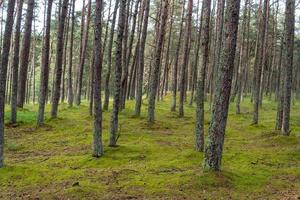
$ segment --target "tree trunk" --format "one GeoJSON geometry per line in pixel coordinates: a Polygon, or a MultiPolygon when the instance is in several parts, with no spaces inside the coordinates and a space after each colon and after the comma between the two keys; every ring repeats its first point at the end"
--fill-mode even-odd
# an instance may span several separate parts
{"type": "Polygon", "coordinates": [[[144,59],[145,47],[147,35],[148,20],[150,7],[150,0],[145,0],[144,16],[143,21],[142,29],[141,34],[141,39],[138,49],[139,47],[139,53],[140,53],[138,61],[136,66],[138,67],[137,78],[137,90],[136,95],[135,114],[136,116],[140,116],[141,111],[142,97],[143,86],[144,66],[144,59]]]}
{"type": "Polygon", "coordinates": [[[223,146],[224,142],[224,138],[228,114],[229,101],[231,89],[233,72],[235,55],[238,29],[239,18],[240,0],[227,0],[227,5],[225,23],[225,36],[224,49],[222,53],[222,58],[216,86],[217,86],[213,105],[212,118],[210,125],[208,137],[208,143],[205,152],[204,165],[204,169],[209,170],[220,170],[221,164],[223,146]]]}
{"type": "Polygon", "coordinates": [[[16,123],[17,121],[17,100],[18,80],[19,61],[20,51],[20,45],[21,27],[22,15],[23,3],[24,1],[23,0],[19,0],[15,29],[13,57],[12,68],[13,68],[12,77],[12,89],[11,108],[11,120],[10,118],[11,123],[16,123]]]}
{"type": "Polygon", "coordinates": [[[204,145],[204,91],[205,83],[206,71],[209,64],[209,48],[210,26],[210,16],[211,4],[211,0],[204,0],[202,7],[203,19],[202,23],[201,24],[203,33],[202,34],[201,44],[202,54],[202,64],[200,70],[199,78],[197,82],[196,95],[196,126],[195,130],[196,140],[196,151],[203,151],[204,145]]]}
{"type": "Polygon", "coordinates": [[[23,38],[21,54],[20,53],[21,58],[20,63],[19,77],[18,83],[19,81],[18,88],[17,103],[18,107],[23,108],[25,101],[26,88],[29,59],[31,40],[32,24],[33,18],[34,0],[28,0],[28,5],[27,10],[26,19],[24,27],[25,27],[25,32],[23,38]]]}
{"type": "Polygon", "coordinates": [[[103,148],[102,139],[102,124],[101,91],[101,87],[102,65],[102,57],[103,59],[101,42],[102,26],[102,0],[96,0],[95,17],[94,43],[94,51],[95,55],[94,60],[94,65],[93,69],[95,73],[94,74],[94,79],[93,83],[94,87],[94,123],[93,146],[93,155],[94,157],[98,157],[102,156],[104,152],[103,148]]]}
{"type": "Polygon", "coordinates": [[[118,116],[120,107],[121,89],[122,64],[122,49],[124,30],[125,26],[126,8],[126,0],[120,0],[120,7],[118,23],[118,31],[116,43],[115,58],[115,74],[114,95],[113,110],[112,112],[110,126],[110,141],[109,146],[116,146],[117,139],[118,125],[118,116]]]}
{"type": "Polygon", "coordinates": [[[48,0],[47,11],[47,15],[44,40],[43,51],[42,56],[42,60],[40,80],[40,86],[39,105],[38,116],[37,120],[37,124],[40,125],[44,123],[44,113],[46,101],[46,99],[48,91],[49,68],[49,62],[50,42],[51,20],[51,15],[53,0],[48,0]]]}
{"type": "Polygon", "coordinates": [[[176,50],[175,60],[173,72],[173,89],[172,87],[173,93],[172,98],[171,111],[173,111],[173,113],[176,109],[176,105],[177,89],[178,67],[179,57],[181,45],[181,41],[183,29],[184,13],[184,8],[185,0],[184,0],[182,6],[181,21],[179,35],[178,42],[176,50]]]}
{"type": "Polygon", "coordinates": [[[63,0],[63,5],[62,5],[60,18],[57,36],[56,53],[55,73],[54,92],[53,90],[52,100],[51,117],[56,119],[57,115],[58,107],[60,96],[61,85],[62,67],[63,50],[64,38],[65,19],[67,14],[68,6],[68,0],[63,0]]]}
{"type": "Polygon", "coordinates": [[[264,47],[266,35],[267,22],[267,18],[268,2],[270,0],[265,0],[264,3],[264,11],[259,14],[261,16],[260,23],[260,27],[258,35],[258,40],[260,40],[260,42],[258,42],[258,47],[256,55],[257,57],[256,73],[254,74],[255,78],[254,77],[255,82],[254,85],[255,87],[253,96],[254,98],[253,124],[258,124],[259,110],[260,97],[261,81],[261,77],[264,59],[264,47]]]}
{"type": "MultiPolygon", "coordinates": [[[[201,8],[200,15],[199,28],[197,35],[197,40],[195,54],[195,60],[193,64],[193,70],[192,68],[193,74],[192,81],[191,92],[191,96],[189,105],[192,105],[194,100],[194,98],[195,86],[197,82],[198,72],[199,59],[200,55],[199,54],[200,50],[201,42],[202,26],[201,26],[203,18],[203,13],[201,8]]],[[[201,0],[198,0],[198,10],[200,10],[199,7],[200,7],[199,2],[201,0]]],[[[197,16],[197,20],[199,16],[199,15],[198,13],[197,16]]],[[[199,11],[197,12],[199,13],[199,11]]]]}
{"type": "Polygon", "coordinates": [[[240,114],[241,113],[240,109],[240,105],[241,99],[244,74],[244,72],[247,66],[248,60],[247,54],[248,46],[248,42],[246,42],[247,30],[247,23],[248,25],[247,19],[249,22],[250,16],[247,16],[248,10],[250,7],[249,0],[246,0],[245,3],[243,16],[242,33],[242,38],[241,47],[240,52],[241,50],[240,63],[240,71],[237,78],[237,91],[236,110],[236,114],[240,114]]]}
{"type": "Polygon", "coordinates": [[[293,73],[293,58],[294,42],[295,20],[295,0],[286,0],[285,24],[285,49],[284,47],[285,53],[285,65],[286,67],[285,72],[284,91],[283,89],[284,95],[283,107],[282,128],[281,130],[283,135],[289,135],[290,133],[289,125],[290,117],[291,97],[293,73]]]}
{"type": "Polygon", "coordinates": [[[159,26],[156,38],[156,44],[153,64],[152,67],[152,72],[151,76],[150,87],[148,103],[148,122],[153,123],[155,118],[154,114],[155,110],[155,102],[157,91],[159,75],[159,71],[161,62],[161,57],[164,38],[165,34],[165,30],[167,18],[168,6],[169,3],[168,0],[161,0],[161,14],[159,22],[159,26]]]}
{"type": "Polygon", "coordinates": [[[8,63],[10,53],[11,41],[11,35],[12,35],[14,19],[13,20],[14,14],[15,0],[9,0],[8,2],[6,22],[3,39],[2,53],[1,57],[0,74],[0,127],[0,167],[1,169],[4,165],[4,125],[5,101],[5,96],[6,82],[8,63]]]}
{"type": "Polygon", "coordinates": [[[193,0],[188,0],[188,5],[187,20],[186,25],[185,42],[184,47],[183,64],[181,68],[181,72],[180,89],[179,109],[179,117],[183,117],[184,115],[184,109],[183,105],[184,103],[185,89],[185,85],[187,81],[186,76],[186,71],[188,67],[189,59],[189,52],[190,50],[189,45],[191,34],[192,15],[193,9],[193,0]]]}
{"type": "Polygon", "coordinates": [[[82,49],[79,66],[78,67],[78,73],[79,71],[78,80],[77,92],[76,101],[76,105],[80,105],[81,101],[82,85],[83,74],[85,62],[87,47],[88,37],[89,33],[89,29],[91,12],[91,0],[89,0],[88,3],[88,10],[86,20],[84,33],[82,41],[82,49]]]}
{"type": "Polygon", "coordinates": [[[110,90],[109,85],[111,73],[112,63],[112,55],[114,36],[114,32],[116,20],[118,7],[119,3],[120,0],[116,0],[114,9],[113,14],[112,22],[110,30],[110,34],[108,46],[108,53],[107,58],[108,62],[107,67],[107,71],[105,79],[104,91],[105,93],[104,101],[103,110],[108,110],[109,102],[110,90]]]}
{"type": "Polygon", "coordinates": [[[69,55],[68,78],[68,103],[71,108],[73,105],[73,101],[74,97],[73,92],[73,52],[74,38],[74,34],[75,16],[75,1],[77,0],[73,0],[72,3],[72,20],[70,42],[69,51],[69,55]]]}
{"type": "Polygon", "coordinates": [[[102,124],[101,91],[101,86],[102,64],[102,57],[103,59],[101,42],[102,26],[102,0],[96,0],[95,17],[95,21],[94,44],[94,48],[95,58],[93,64],[94,62],[94,71],[95,73],[93,77],[94,77],[93,86],[94,84],[94,124],[93,147],[93,156],[95,157],[99,157],[103,155],[104,151],[103,152],[102,135],[102,124]]]}

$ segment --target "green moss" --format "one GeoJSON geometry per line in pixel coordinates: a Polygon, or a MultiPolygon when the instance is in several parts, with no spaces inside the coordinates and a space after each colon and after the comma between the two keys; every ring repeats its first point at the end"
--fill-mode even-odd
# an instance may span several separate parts
{"type": "MultiPolygon", "coordinates": [[[[257,198],[268,199],[288,197],[293,197],[300,192],[300,174],[299,170],[300,156],[300,105],[296,104],[292,109],[291,126],[292,132],[289,137],[284,136],[274,130],[276,115],[276,102],[265,101],[260,114],[260,124],[255,126],[251,125],[252,117],[252,106],[249,99],[245,99],[241,107],[242,114],[236,115],[234,103],[230,107],[229,117],[225,140],[222,171],[217,173],[202,172],[203,153],[194,151],[194,145],[195,107],[186,105],[185,110],[185,118],[179,118],[177,112],[170,112],[170,96],[156,105],[156,120],[154,124],[148,124],[146,119],[147,109],[144,102],[141,117],[133,116],[134,101],[126,102],[126,109],[120,113],[120,137],[116,148],[107,147],[110,116],[110,112],[103,112],[103,139],[105,146],[105,153],[103,157],[96,159],[91,156],[92,134],[92,118],[88,113],[88,102],[83,102],[83,106],[70,108],[65,104],[61,104],[59,110],[59,117],[53,120],[49,118],[49,105],[46,110],[46,125],[37,128],[35,124],[37,109],[37,105],[26,105],[25,109],[19,110],[18,117],[19,124],[15,127],[8,125],[6,129],[5,161],[6,167],[0,170],[0,199],[13,199],[12,194],[26,198],[25,194],[33,198],[51,199],[55,198],[76,199],[128,199],[132,198],[143,199],[205,199],[246,199],[257,198]]],[[[205,123],[206,132],[209,124],[210,113],[206,104],[205,123]]],[[[5,118],[8,123],[10,113],[8,106],[5,118]]]]}

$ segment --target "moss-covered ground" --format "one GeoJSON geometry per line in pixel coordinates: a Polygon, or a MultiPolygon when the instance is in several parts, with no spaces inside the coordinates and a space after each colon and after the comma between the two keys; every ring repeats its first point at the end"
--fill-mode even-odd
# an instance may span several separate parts
{"type": "MultiPolygon", "coordinates": [[[[6,167],[0,170],[0,199],[296,199],[300,198],[300,102],[296,102],[292,109],[291,124],[292,131],[290,136],[283,136],[274,131],[276,115],[276,102],[263,101],[259,125],[255,126],[251,125],[252,113],[252,107],[250,102],[247,98],[242,104],[242,114],[235,115],[235,104],[231,105],[225,141],[222,167],[222,171],[217,173],[202,172],[203,153],[194,152],[194,141],[195,107],[185,105],[185,118],[178,118],[177,114],[170,112],[170,98],[156,104],[156,124],[148,125],[146,118],[146,105],[143,103],[143,111],[141,119],[133,116],[134,102],[127,102],[125,110],[120,113],[120,137],[118,141],[119,146],[115,148],[108,147],[108,135],[110,116],[110,112],[104,112],[103,133],[105,148],[105,155],[98,159],[91,157],[92,127],[92,118],[88,113],[88,102],[84,103],[79,107],[68,108],[67,104],[60,105],[59,118],[52,120],[47,118],[46,125],[39,128],[35,127],[37,105],[27,105],[24,109],[19,111],[18,119],[20,123],[16,126],[6,125],[6,132],[5,159],[6,167]]],[[[210,113],[206,108],[206,131],[209,125],[210,113]]],[[[8,122],[9,112],[9,107],[6,113],[6,121],[8,122]]]]}

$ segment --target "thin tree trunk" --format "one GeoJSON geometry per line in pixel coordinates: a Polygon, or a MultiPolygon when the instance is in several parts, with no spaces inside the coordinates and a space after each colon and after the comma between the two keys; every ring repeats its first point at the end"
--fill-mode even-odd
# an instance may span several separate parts
{"type": "Polygon", "coordinates": [[[119,3],[120,0],[116,0],[115,3],[115,4],[111,27],[110,30],[110,34],[108,46],[108,54],[107,61],[108,59],[107,69],[107,73],[105,79],[104,91],[105,93],[104,101],[103,110],[108,110],[109,102],[110,90],[109,85],[111,73],[112,63],[112,53],[114,37],[114,32],[116,20],[118,7],[119,3]]]}
{"type": "Polygon", "coordinates": [[[184,8],[185,0],[184,0],[182,6],[181,19],[180,30],[179,35],[178,42],[176,50],[175,60],[173,72],[173,93],[172,98],[171,111],[173,111],[173,113],[176,109],[176,105],[177,89],[178,67],[179,57],[181,45],[182,34],[183,30],[184,13],[184,8]]]}
{"type": "Polygon", "coordinates": [[[179,109],[179,117],[183,117],[184,115],[184,109],[183,105],[184,103],[185,89],[185,85],[187,81],[186,76],[186,71],[188,67],[189,56],[189,52],[190,50],[189,45],[191,34],[192,15],[193,9],[193,0],[188,0],[188,5],[187,20],[186,27],[185,40],[184,49],[183,64],[181,68],[181,72],[180,89],[179,109]]]}
{"type": "Polygon", "coordinates": [[[195,143],[196,151],[203,151],[204,147],[204,92],[206,73],[207,68],[209,64],[209,49],[210,27],[210,16],[211,4],[211,0],[204,0],[202,6],[203,20],[201,24],[203,33],[202,34],[201,44],[202,54],[202,64],[200,70],[199,78],[197,82],[196,95],[196,121],[195,136],[196,141],[195,143]]]}
{"type": "Polygon", "coordinates": [[[90,20],[91,12],[91,0],[88,0],[88,9],[85,26],[85,31],[83,36],[82,45],[82,49],[79,66],[78,69],[79,73],[78,78],[77,95],[76,100],[76,105],[80,105],[81,103],[82,84],[83,78],[83,74],[85,62],[86,56],[87,46],[89,31],[90,20]]]}
{"type": "Polygon", "coordinates": [[[110,139],[109,146],[113,146],[112,147],[116,146],[117,140],[117,136],[119,121],[118,115],[119,115],[121,92],[121,87],[122,65],[122,47],[124,32],[125,25],[126,9],[126,0],[120,0],[120,7],[118,23],[118,31],[116,43],[115,58],[115,74],[114,95],[113,110],[112,112],[110,126],[110,139]]]}
{"type": "Polygon", "coordinates": [[[101,87],[102,65],[102,57],[103,59],[101,42],[102,24],[102,0],[96,0],[95,17],[94,43],[94,52],[95,54],[94,65],[93,69],[95,73],[94,74],[94,79],[93,83],[94,87],[94,123],[93,146],[93,155],[94,157],[98,157],[102,156],[104,152],[103,148],[102,139],[102,124],[101,91],[101,87]]]}
{"type": "Polygon", "coordinates": [[[254,74],[255,78],[255,80],[254,99],[253,124],[258,124],[259,110],[260,97],[261,79],[262,70],[263,64],[264,52],[264,47],[266,35],[267,21],[267,20],[268,0],[264,0],[264,6],[263,10],[265,11],[259,11],[261,12],[260,16],[261,16],[260,22],[259,36],[258,38],[260,41],[258,45],[257,54],[256,52],[258,59],[257,57],[256,73],[254,74]]]}
{"type": "Polygon", "coordinates": [[[62,69],[62,65],[64,37],[65,19],[67,14],[68,6],[68,0],[63,0],[62,8],[60,18],[57,36],[56,54],[55,73],[56,77],[55,78],[53,95],[52,96],[52,102],[51,115],[52,119],[57,117],[58,106],[60,97],[61,85],[62,69]]]}
{"type": "Polygon", "coordinates": [[[50,45],[50,41],[51,21],[51,15],[53,0],[48,0],[47,11],[46,24],[45,31],[45,35],[43,47],[42,60],[40,80],[40,86],[39,105],[38,116],[37,120],[37,124],[40,125],[44,123],[44,113],[45,109],[46,99],[48,92],[49,71],[49,61],[50,45]]]}
{"type": "Polygon", "coordinates": [[[135,114],[136,116],[140,116],[141,112],[142,96],[143,92],[143,86],[144,66],[144,59],[145,47],[147,36],[148,19],[149,15],[150,5],[150,0],[145,0],[144,16],[143,21],[142,29],[141,34],[141,39],[140,43],[136,44],[140,46],[136,47],[139,48],[139,57],[136,67],[138,67],[137,74],[137,88],[136,97],[135,110],[135,114]]]}
{"type": "Polygon", "coordinates": [[[159,75],[159,71],[161,62],[161,58],[163,43],[164,40],[166,23],[167,19],[168,5],[169,4],[168,0],[161,0],[161,14],[159,22],[159,28],[157,34],[156,44],[154,57],[152,74],[151,77],[150,88],[148,100],[148,122],[153,123],[155,118],[154,113],[155,115],[155,101],[157,92],[159,75]]]}
{"type": "Polygon", "coordinates": [[[17,103],[18,107],[24,108],[23,107],[25,100],[26,89],[27,77],[29,61],[30,48],[31,42],[31,35],[32,29],[33,13],[35,0],[28,0],[28,4],[25,25],[25,32],[23,38],[21,54],[20,66],[19,75],[18,93],[17,98],[17,103]]]}
{"type": "Polygon", "coordinates": [[[17,15],[16,23],[15,28],[14,44],[13,61],[12,66],[13,70],[12,75],[12,89],[11,108],[11,120],[10,118],[11,123],[16,123],[17,121],[17,100],[18,80],[19,61],[20,49],[20,45],[21,27],[22,15],[23,3],[24,1],[23,0],[19,0],[17,15]]]}
{"type": "Polygon", "coordinates": [[[73,92],[73,52],[74,38],[74,34],[75,16],[75,4],[76,0],[72,0],[72,20],[70,42],[69,51],[69,55],[68,78],[68,103],[71,108],[73,105],[73,101],[74,97],[73,92]]]}

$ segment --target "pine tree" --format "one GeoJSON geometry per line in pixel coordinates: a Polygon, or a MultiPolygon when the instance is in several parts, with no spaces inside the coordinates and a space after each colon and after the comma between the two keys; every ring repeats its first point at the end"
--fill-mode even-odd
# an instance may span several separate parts
{"type": "Polygon", "coordinates": [[[51,15],[53,0],[48,0],[47,8],[47,12],[44,41],[43,48],[42,56],[42,60],[40,80],[40,84],[39,105],[39,109],[38,113],[37,124],[40,125],[44,123],[44,113],[45,109],[46,99],[48,92],[49,69],[49,65],[50,45],[50,41],[51,21],[51,15]]]}
{"type": "Polygon", "coordinates": [[[224,138],[228,114],[229,103],[232,81],[233,72],[235,55],[236,49],[237,37],[239,18],[240,0],[227,0],[227,4],[225,18],[225,35],[224,48],[221,55],[221,59],[220,68],[217,80],[216,89],[213,105],[212,117],[209,129],[208,142],[205,151],[204,165],[204,169],[209,170],[220,170],[221,166],[222,153],[224,142],[224,138]]]}
{"type": "Polygon", "coordinates": [[[8,3],[7,12],[6,23],[3,38],[3,42],[1,59],[0,72],[0,167],[1,169],[4,165],[4,122],[5,102],[5,98],[6,92],[5,94],[7,75],[7,70],[8,66],[9,56],[11,45],[11,39],[13,28],[14,18],[13,20],[14,14],[15,0],[9,0],[8,3]]]}

